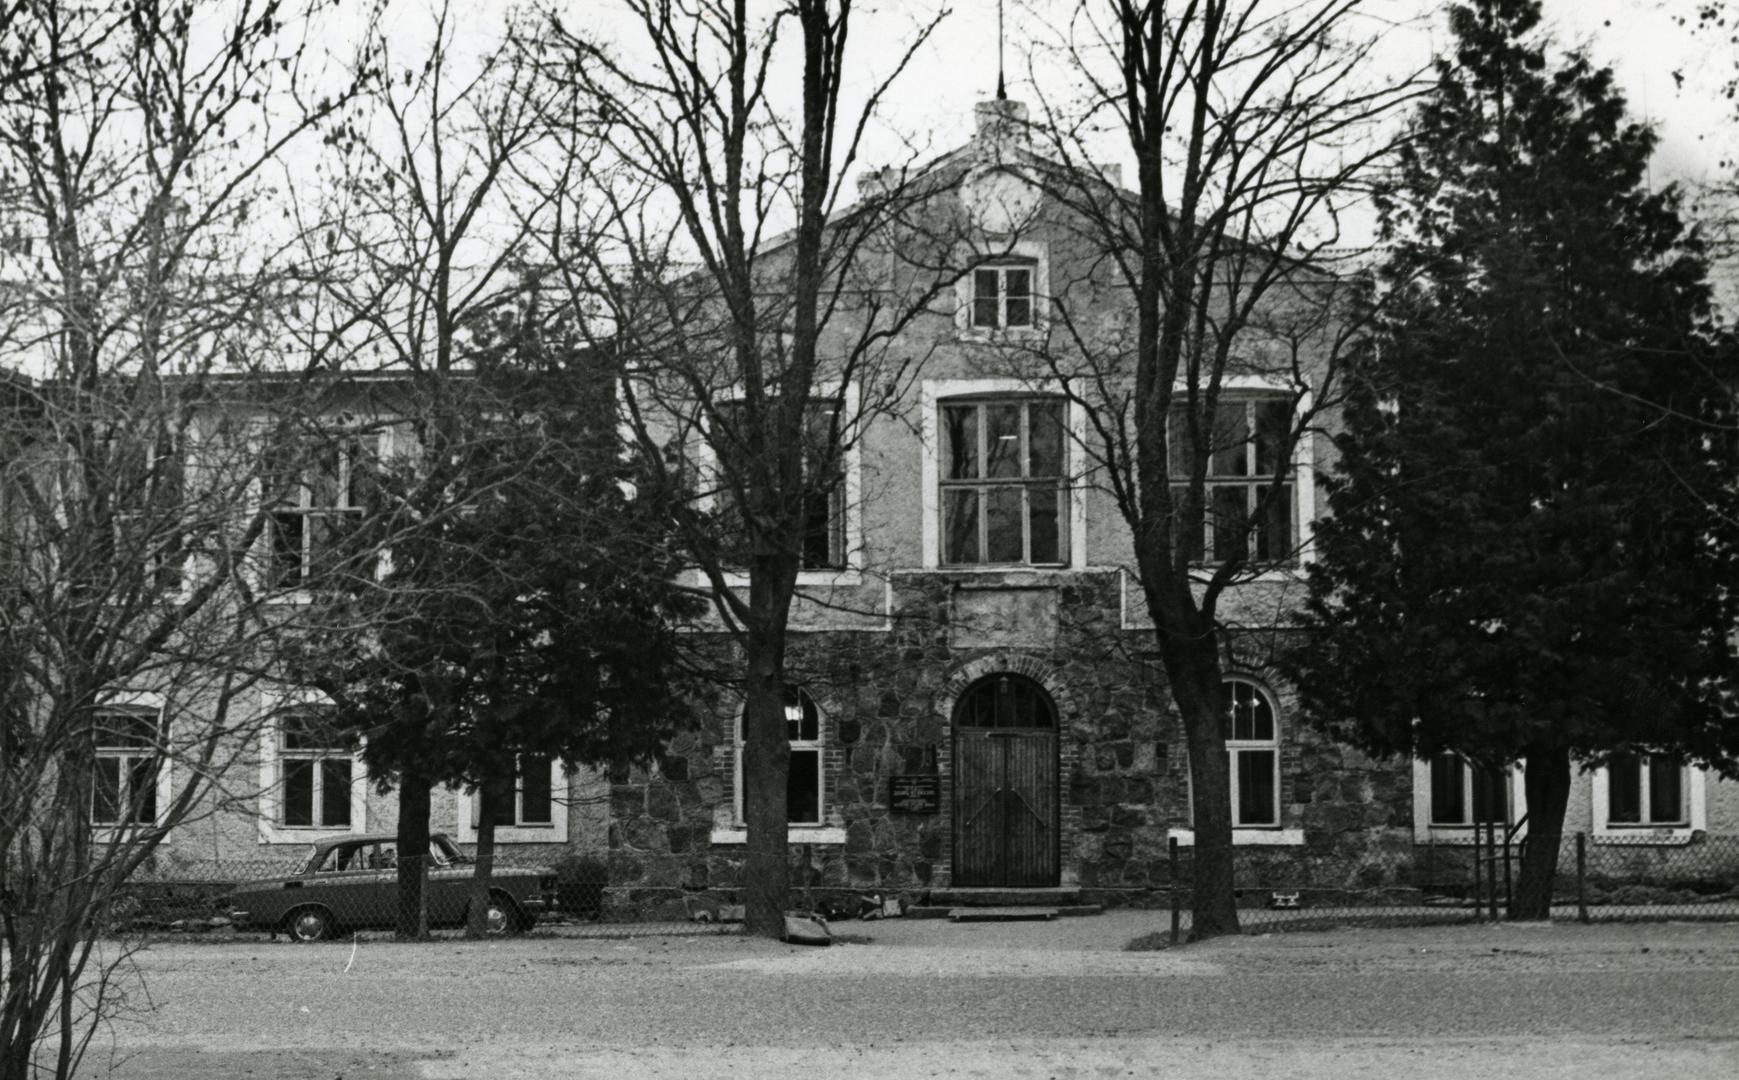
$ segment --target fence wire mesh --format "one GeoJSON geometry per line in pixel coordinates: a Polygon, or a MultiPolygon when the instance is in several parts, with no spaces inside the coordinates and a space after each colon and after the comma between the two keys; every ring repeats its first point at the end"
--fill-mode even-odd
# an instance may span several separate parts
{"type": "MultiPolygon", "coordinates": [[[[1431,924],[1507,918],[1519,910],[1523,859],[1545,847],[1557,855],[1550,874],[1549,918],[1568,921],[1739,920],[1739,835],[1696,833],[1691,836],[1571,833],[1560,837],[1536,836],[1506,840],[1500,830],[1472,842],[1375,847],[1359,853],[1316,856],[1290,851],[1244,847],[1233,849],[1240,926],[1256,932],[1317,929],[1327,925],[1431,924]]],[[[1194,853],[1185,847],[1174,854],[1170,894],[1182,933],[1188,931],[1194,853]]]]}

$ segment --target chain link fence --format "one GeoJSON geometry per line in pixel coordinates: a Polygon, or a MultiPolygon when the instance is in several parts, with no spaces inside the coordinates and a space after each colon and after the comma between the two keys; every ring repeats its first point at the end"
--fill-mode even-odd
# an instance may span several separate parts
{"type": "MultiPolygon", "coordinates": [[[[1568,921],[1739,920],[1739,835],[1697,833],[1689,837],[1570,834],[1559,837],[1506,838],[1501,828],[1457,844],[1409,844],[1320,857],[1282,849],[1234,848],[1235,879],[1240,925],[1248,932],[1307,930],[1340,925],[1403,925],[1442,924],[1507,918],[1515,905],[1525,852],[1544,843],[1557,849],[1549,909],[1551,919],[1568,921]]],[[[1193,880],[1193,850],[1173,847],[1168,865],[1174,936],[1188,935],[1189,888],[1193,880]]]]}
{"type": "MultiPolygon", "coordinates": [[[[213,861],[160,873],[139,873],[112,902],[109,921],[117,933],[229,935],[238,932],[262,932],[306,941],[339,938],[362,932],[391,932],[398,923],[401,869],[416,857],[399,858],[390,839],[325,843],[297,858],[213,861]]],[[[508,850],[494,857],[482,905],[484,929],[491,935],[534,933],[570,936],[623,937],[650,934],[721,932],[724,926],[717,918],[648,920],[627,889],[611,889],[603,858],[577,854],[545,855],[508,850]]],[[[462,931],[476,902],[477,866],[471,855],[440,839],[420,861],[427,926],[436,934],[462,931]]]]}

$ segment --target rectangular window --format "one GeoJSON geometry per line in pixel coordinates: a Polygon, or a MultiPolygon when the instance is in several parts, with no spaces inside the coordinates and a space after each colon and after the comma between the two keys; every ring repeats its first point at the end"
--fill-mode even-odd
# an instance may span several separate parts
{"type": "MultiPolygon", "coordinates": [[[[497,828],[541,827],[553,825],[555,796],[552,781],[552,756],[540,754],[518,755],[511,802],[502,791],[493,799],[497,828]]],[[[479,810],[484,797],[474,796],[470,802],[470,826],[476,830],[480,821],[479,810]]]]}
{"type": "Polygon", "coordinates": [[[135,582],[146,590],[169,591],[179,587],[185,555],[184,464],[183,453],[172,435],[166,432],[153,437],[148,435],[134,436],[126,446],[116,448],[112,457],[114,552],[119,590],[124,594],[134,591],[135,582]]]}
{"type": "Polygon", "coordinates": [[[1510,821],[1509,772],[1471,763],[1454,751],[1444,751],[1431,759],[1430,784],[1431,825],[1450,827],[1492,823],[1506,824],[1510,821]]]}
{"type": "Polygon", "coordinates": [[[1646,827],[1687,825],[1689,820],[1685,794],[1684,763],[1671,756],[1624,754],[1614,757],[1607,767],[1608,825],[1646,827]]]}
{"type": "Polygon", "coordinates": [[[308,708],[287,712],[280,722],[279,766],[282,777],[278,823],[288,827],[343,829],[350,828],[354,759],[350,740],[330,726],[330,714],[324,709],[308,708]]]}
{"type": "Polygon", "coordinates": [[[982,267],[974,271],[972,279],[971,324],[974,329],[1026,328],[1034,325],[1034,305],[1033,288],[1035,263],[1027,261],[982,267]]]}
{"type": "Polygon", "coordinates": [[[1069,562],[1065,430],[1066,403],[1058,398],[945,402],[941,407],[944,458],[940,484],[944,565],[1065,565],[1069,562]]]}
{"type": "MultiPolygon", "coordinates": [[[[376,469],[375,440],[370,435],[342,434],[325,439],[291,439],[269,449],[265,461],[264,491],[269,513],[269,581],[278,588],[297,588],[312,585],[339,572],[350,555],[347,544],[365,515],[371,479],[376,469]]],[[[355,572],[371,573],[371,563],[355,572]]]]}
{"type": "Polygon", "coordinates": [[[104,708],[94,713],[95,769],[91,808],[92,824],[111,826],[156,823],[158,813],[157,781],[162,755],[160,745],[160,714],[154,709],[104,708]]]}
{"type": "Polygon", "coordinates": [[[1295,498],[1292,460],[1283,453],[1292,430],[1292,408],[1289,399],[1269,396],[1219,402],[1211,430],[1192,438],[1184,406],[1174,406],[1168,427],[1168,451],[1176,543],[1192,562],[1215,564],[1241,558],[1257,562],[1279,562],[1292,559],[1296,545],[1295,498]],[[1206,459],[1201,505],[1194,505],[1189,494],[1199,458],[1206,459]]]}
{"type": "MultiPolygon", "coordinates": [[[[847,565],[845,462],[846,458],[840,414],[830,402],[811,402],[805,410],[803,440],[801,518],[798,524],[801,570],[841,569],[847,565]]],[[[731,446],[745,443],[744,433],[736,429],[743,422],[744,410],[739,402],[721,402],[718,407],[719,427],[709,438],[721,471],[714,490],[726,546],[736,549],[730,560],[740,566],[746,562],[748,538],[745,525],[735,504],[735,486],[751,487],[755,477],[772,471],[774,463],[742,461],[733,468],[731,446]]]]}

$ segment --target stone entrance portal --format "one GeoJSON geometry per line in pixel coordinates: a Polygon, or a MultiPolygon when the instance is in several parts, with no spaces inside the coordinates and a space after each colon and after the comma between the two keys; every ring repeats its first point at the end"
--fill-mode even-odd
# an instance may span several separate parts
{"type": "Polygon", "coordinates": [[[977,680],[961,695],[953,716],[953,884],[962,887],[1044,887],[1059,884],[1058,722],[1055,704],[1040,684],[1020,674],[1000,673],[977,680]]]}

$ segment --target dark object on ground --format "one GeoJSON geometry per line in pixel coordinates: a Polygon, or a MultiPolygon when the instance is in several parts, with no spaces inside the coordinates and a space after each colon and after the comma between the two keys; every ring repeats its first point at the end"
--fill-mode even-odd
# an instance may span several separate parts
{"type": "Polygon", "coordinates": [[[785,928],[783,937],[786,942],[791,944],[830,945],[833,940],[825,919],[805,912],[787,911],[784,917],[785,928]]]}

